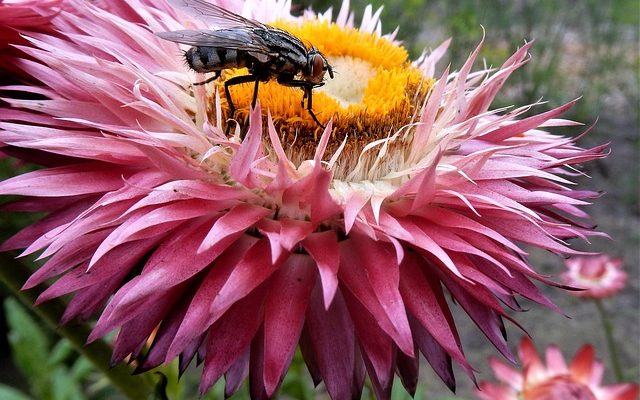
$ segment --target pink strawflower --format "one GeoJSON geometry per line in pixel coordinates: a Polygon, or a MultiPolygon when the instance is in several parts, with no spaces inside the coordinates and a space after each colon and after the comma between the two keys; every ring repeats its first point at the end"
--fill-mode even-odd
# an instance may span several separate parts
{"type": "Polygon", "coordinates": [[[524,337],[521,342],[519,348],[519,355],[522,365],[522,371],[517,370],[493,358],[489,362],[496,377],[504,384],[496,384],[485,382],[480,382],[480,390],[475,391],[480,399],[487,400],[636,400],[640,391],[638,385],[629,383],[603,386],[602,381],[604,370],[603,364],[595,359],[595,353],[592,345],[585,345],[577,352],[571,363],[567,365],[558,347],[554,345],[548,347],[546,351],[546,365],[540,358],[531,339],[524,337]]]}
{"type": "Polygon", "coordinates": [[[567,269],[561,276],[563,282],[572,287],[584,289],[584,290],[569,292],[577,297],[589,298],[603,298],[612,296],[616,294],[624,288],[627,280],[627,273],[622,270],[622,260],[619,258],[610,258],[608,255],[603,254],[599,255],[585,256],[578,256],[569,258],[565,262],[567,269]]]}
{"type": "MultiPolygon", "coordinates": [[[[595,235],[579,207],[598,194],[570,188],[575,165],[603,157],[606,145],[584,150],[573,139],[543,130],[577,124],[557,117],[574,103],[524,118],[533,106],[490,111],[491,103],[508,76],[528,60],[528,42],[495,71],[471,72],[480,45],[459,72],[431,79],[447,44],[418,60],[385,69],[391,53],[406,54],[390,35],[380,38],[379,14],[368,8],[357,32],[346,1],[333,24],[318,22],[319,29],[360,34],[392,50],[363,62],[368,47],[356,46],[341,58],[324,51],[331,63],[345,62],[386,76],[375,93],[373,85],[362,101],[374,101],[398,88],[382,85],[405,72],[416,96],[401,95],[388,116],[385,104],[352,114],[338,114],[322,133],[308,130],[299,122],[307,113],[284,114],[300,102],[301,92],[284,88],[297,96],[284,111],[257,107],[232,136],[226,136],[225,103],[217,94],[215,82],[207,86],[190,86],[202,78],[186,70],[177,44],[162,40],[153,33],[206,25],[171,8],[164,0],[119,0],[95,2],[68,0],[51,21],[55,35],[20,30],[28,44],[19,46],[26,56],[14,64],[31,77],[23,86],[11,88],[2,99],[9,104],[0,110],[0,141],[23,159],[39,162],[44,168],[0,182],[0,194],[26,196],[4,207],[5,211],[47,212],[47,216],[3,243],[2,250],[25,249],[22,255],[38,252],[45,263],[25,284],[25,290],[56,278],[37,302],[73,293],[61,323],[100,315],[89,341],[117,329],[112,362],[138,357],[140,371],[180,358],[183,371],[197,354],[205,362],[200,388],[203,393],[224,375],[228,396],[249,376],[254,399],[274,395],[299,345],[315,383],[323,381],[332,399],[358,398],[367,373],[379,398],[387,398],[396,372],[409,392],[416,391],[420,352],[449,387],[455,387],[452,359],[471,375],[446,298],[445,289],[503,355],[512,360],[504,335],[503,317],[511,320],[501,303],[518,310],[517,295],[556,309],[531,281],[555,284],[533,270],[521,245],[530,245],[561,254],[578,254],[564,240],[595,235]],[[145,353],[145,342],[154,333],[153,344],[145,353]],[[281,136],[283,129],[296,134],[281,136]]],[[[266,22],[277,20],[295,24],[333,20],[331,12],[291,17],[288,1],[217,1],[237,13],[266,22]]],[[[359,81],[344,67],[336,77],[337,88],[359,81]]]]}

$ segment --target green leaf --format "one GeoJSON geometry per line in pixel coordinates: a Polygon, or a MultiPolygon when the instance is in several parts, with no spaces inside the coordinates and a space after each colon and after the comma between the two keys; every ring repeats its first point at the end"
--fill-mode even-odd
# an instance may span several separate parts
{"type": "Polygon", "coordinates": [[[37,398],[46,400],[51,398],[51,388],[49,378],[50,373],[48,365],[48,352],[49,342],[47,337],[39,325],[19,303],[16,299],[9,298],[4,301],[5,310],[7,321],[9,328],[8,340],[11,347],[14,361],[16,365],[27,379],[29,380],[34,394],[37,398]]]}
{"type": "Polygon", "coordinates": [[[54,347],[50,350],[49,361],[49,365],[52,366],[63,363],[70,357],[75,354],[75,350],[70,342],[66,339],[63,339],[57,342],[54,347]]]}
{"type": "Polygon", "coordinates": [[[96,372],[96,368],[87,358],[83,357],[79,357],[74,363],[71,368],[70,373],[75,380],[80,381],[88,378],[92,373],[96,372]]]}
{"type": "Polygon", "coordinates": [[[7,400],[31,400],[30,397],[20,391],[13,388],[4,384],[0,384],[0,399],[7,400]]]}
{"type": "Polygon", "coordinates": [[[53,388],[53,400],[85,400],[88,398],[84,396],[80,385],[66,369],[67,368],[59,367],[50,372],[49,378],[53,388]]]}

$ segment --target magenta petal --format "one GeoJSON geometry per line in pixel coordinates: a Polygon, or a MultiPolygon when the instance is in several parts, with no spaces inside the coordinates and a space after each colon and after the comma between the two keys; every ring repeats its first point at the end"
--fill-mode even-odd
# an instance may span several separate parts
{"type": "Polygon", "coordinates": [[[204,252],[224,239],[247,229],[272,212],[268,209],[247,204],[241,204],[232,208],[216,221],[211,229],[202,241],[200,246],[197,252],[204,252]]]}
{"type": "Polygon", "coordinates": [[[262,124],[261,109],[259,102],[255,109],[251,110],[250,115],[249,129],[241,145],[230,164],[230,175],[238,182],[249,188],[251,188],[257,185],[256,178],[252,171],[252,164],[254,160],[258,158],[258,154],[261,147],[262,124]]]}
{"type": "Polygon", "coordinates": [[[310,175],[315,178],[314,180],[314,185],[311,187],[309,192],[310,196],[311,221],[315,226],[326,220],[328,220],[332,217],[340,214],[342,210],[334,200],[328,191],[331,184],[332,174],[328,171],[320,167],[320,163],[318,163],[313,175],[310,175]]]}
{"type": "Polygon", "coordinates": [[[416,130],[415,136],[416,136],[412,146],[412,151],[415,152],[419,149],[425,147],[428,143],[431,135],[431,131],[438,111],[440,107],[442,96],[446,87],[449,68],[447,68],[444,72],[441,77],[433,88],[420,119],[421,123],[416,130]]]}
{"type": "Polygon", "coordinates": [[[162,149],[139,145],[138,148],[154,166],[154,167],[163,172],[169,174],[175,179],[206,179],[207,176],[205,172],[192,168],[184,163],[182,159],[182,153],[175,149],[170,149],[164,148],[162,149]]]}
{"type": "Polygon", "coordinates": [[[520,248],[498,232],[464,215],[442,207],[430,207],[420,213],[420,216],[429,220],[431,224],[437,224],[450,229],[454,231],[459,230],[466,235],[469,230],[483,235],[497,242],[506,246],[510,249],[521,254],[526,254],[520,248]]]}
{"type": "Polygon", "coordinates": [[[313,231],[314,227],[312,224],[306,221],[299,221],[286,218],[282,218],[276,221],[264,219],[257,226],[260,232],[265,236],[269,238],[271,249],[271,259],[273,263],[282,256],[283,252],[290,252],[313,231]]]}
{"type": "Polygon", "coordinates": [[[234,268],[229,277],[210,306],[210,312],[214,319],[221,315],[237,301],[247,295],[271,276],[271,274],[277,270],[282,260],[279,260],[275,265],[271,263],[271,256],[269,243],[268,239],[262,238],[252,246],[234,268]]]}
{"type": "Polygon", "coordinates": [[[472,294],[467,292],[468,288],[463,288],[459,283],[455,284],[447,277],[440,273],[440,276],[452,295],[463,308],[485,335],[502,354],[513,363],[517,362],[506,343],[506,334],[501,316],[506,316],[492,294],[486,289],[479,285],[473,285],[472,294]]]}
{"type": "Polygon", "coordinates": [[[353,325],[340,290],[336,295],[328,310],[324,308],[321,283],[318,279],[312,293],[306,316],[306,331],[309,336],[311,349],[315,357],[316,364],[331,398],[335,400],[353,398],[353,382],[354,370],[356,365],[355,354],[356,343],[353,325]],[[341,335],[335,335],[338,331],[341,335]]]}
{"type": "MultiPolygon", "coordinates": [[[[407,356],[403,351],[396,351],[396,371],[400,378],[403,386],[412,397],[415,397],[415,393],[417,389],[417,385],[419,380],[419,370],[420,362],[417,349],[413,352],[417,355],[414,357],[407,356]]],[[[410,323],[411,325],[411,316],[409,318],[410,323]]]]}
{"type": "Polygon", "coordinates": [[[192,297],[190,305],[167,353],[167,359],[172,359],[184,350],[183,349],[207,331],[215,321],[215,316],[210,312],[211,304],[237,264],[258,239],[252,237],[244,236],[229,248],[216,260],[202,280],[192,297]]]}
{"type": "MultiPolygon", "coordinates": [[[[52,231],[54,228],[68,224],[72,221],[81,213],[89,207],[93,199],[83,197],[74,202],[57,209],[42,219],[26,227],[0,245],[0,251],[17,250],[17,249],[26,248],[40,237],[44,236],[48,232],[52,231]]],[[[48,199],[37,199],[42,201],[46,204],[48,199]]],[[[47,209],[42,210],[33,210],[36,211],[51,211],[47,209]]],[[[40,202],[34,202],[36,206],[40,202]]],[[[5,211],[0,209],[4,213],[5,211]]]]}
{"type": "Polygon", "coordinates": [[[113,300],[108,304],[107,309],[111,308],[111,313],[107,312],[103,312],[94,327],[87,340],[88,342],[92,342],[105,335],[109,332],[123,325],[132,320],[140,318],[142,314],[146,314],[146,308],[151,307],[163,297],[173,298],[179,295],[184,288],[185,284],[175,286],[163,293],[162,296],[153,297],[141,302],[134,307],[130,307],[129,313],[117,313],[118,309],[115,308],[116,313],[113,313],[113,300]]]}
{"type": "Polygon", "coordinates": [[[127,355],[131,354],[136,357],[153,331],[159,324],[162,319],[166,317],[172,307],[178,299],[178,290],[177,292],[167,296],[154,303],[154,307],[149,309],[137,318],[122,325],[121,329],[115,341],[111,362],[113,366],[124,359],[127,355]]]}
{"type": "Polygon", "coordinates": [[[362,395],[363,388],[366,375],[366,367],[359,346],[356,346],[355,351],[355,366],[354,368],[351,389],[352,394],[351,399],[360,399],[362,395]]]}
{"type": "Polygon", "coordinates": [[[157,240],[151,239],[142,240],[125,244],[108,254],[89,271],[87,269],[88,264],[86,263],[78,267],[72,271],[64,275],[42,293],[38,298],[37,303],[38,303],[73,292],[92,285],[99,284],[120,273],[129,273],[134,267],[140,263],[143,256],[148,252],[157,244],[157,240]]]}
{"type": "Polygon", "coordinates": [[[413,355],[413,343],[404,305],[399,289],[399,277],[400,273],[397,262],[395,251],[392,245],[378,241],[374,241],[359,235],[352,235],[349,241],[340,242],[342,261],[340,272],[344,271],[349,280],[349,289],[363,305],[371,304],[367,308],[381,324],[380,315],[376,315],[372,309],[373,305],[365,298],[373,294],[376,299],[376,303],[382,305],[382,310],[392,326],[391,332],[386,331],[398,345],[400,349],[409,355],[413,355]],[[353,279],[362,280],[363,276],[355,277],[352,273],[361,274],[362,272],[353,271],[349,274],[347,271],[354,268],[363,268],[366,272],[366,279],[371,286],[368,293],[356,292],[353,279]],[[346,271],[347,264],[351,264],[346,271]]]}
{"type": "Polygon", "coordinates": [[[391,339],[379,326],[377,322],[371,315],[349,292],[345,292],[344,297],[354,324],[355,329],[361,350],[370,378],[374,381],[374,385],[379,393],[377,398],[386,398],[390,392],[393,381],[394,345],[391,339]],[[382,393],[387,393],[382,397],[382,393]]]}
{"type": "Polygon", "coordinates": [[[174,307],[170,313],[164,317],[157,331],[150,349],[144,358],[142,365],[138,367],[137,372],[145,371],[156,367],[162,364],[165,360],[167,351],[175,334],[179,327],[188,307],[188,302],[186,298],[182,298],[176,307],[174,307]]]}
{"type": "Polygon", "coordinates": [[[299,213],[300,208],[306,209],[313,225],[316,226],[323,221],[340,214],[342,210],[331,196],[329,192],[332,177],[330,172],[324,169],[319,164],[314,167],[311,173],[305,176],[283,192],[282,200],[284,209],[290,207],[294,212],[299,213]]]}
{"type": "Polygon", "coordinates": [[[88,261],[96,247],[110,233],[109,229],[100,231],[79,236],[77,240],[68,244],[55,254],[39,269],[30,277],[24,285],[22,289],[29,289],[43,282],[47,279],[57,276],[81,264],[87,263],[84,268],[88,268],[88,261]]]}
{"type": "Polygon", "coordinates": [[[118,224],[115,222],[131,205],[134,200],[129,200],[115,203],[100,207],[93,211],[83,213],[68,225],[62,225],[55,232],[50,232],[37,240],[25,250],[27,254],[46,246],[48,247],[43,251],[39,258],[48,257],[55,253],[68,244],[73,242],[83,235],[105,229],[111,230],[118,224]]]}
{"type": "Polygon", "coordinates": [[[121,288],[103,315],[114,314],[111,318],[117,315],[125,317],[142,302],[152,297],[162,296],[162,292],[189,279],[208,265],[236,240],[239,235],[227,238],[206,252],[196,253],[203,236],[210,230],[210,222],[204,222],[199,225],[186,227],[177,231],[156,250],[146,264],[141,275],[134,278],[121,288]]]}
{"type": "Polygon", "coordinates": [[[466,118],[476,115],[480,115],[488,110],[496,95],[512,72],[523,64],[525,59],[529,55],[528,51],[533,44],[533,41],[530,41],[517,50],[509,59],[504,62],[500,69],[499,73],[494,75],[483,83],[477,90],[477,95],[470,100],[466,118]]]}
{"type": "Polygon", "coordinates": [[[206,344],[206,357],[204,361],[204,368],[200,385],[201,394],[206,392],[243,354],[250,344],[263,322],[264,309],[263,304],[267,286],[263,285],[233,305],[213,326],[209,331],[206,344]]]}
{"type": "Polygon", "coordinates": [[[337,273],[339,268],[340,258],[339,248],[337,238],[335,232],[331,231],[317,232],[310,234],[308,238],[301,243],[305,249],[315,261],[318,268],[322,285],[325,308],[328,309],[335,295],[338,285],[338,280],[337,273]]]}
{"type": "Polygon", "coordinates": [[[243,354],[237,358],[233,365],[229,368],[225,374],[225,398],[231,397],[241,386],[243,382],[249,374],[249,369],[250,349],[248,346],[243,354]]]}
{"type": "Polygon", "coordinates": [[[130,217],[116,228],[100,245],[96,250],[90,265],[91,266],[103,256],[117,246],[121,244],[140,239],[143,239],[159,235],[163,235],[168,231],[174,230],[178,225],[187,220],[194,220],[198,217],[210,214],[217,208],[215,203],[206,200],[194,199],[174,202],[162,207],[154,208],[148,212],[141,210],[130,217]]]}
{"type": "Polygon", "coordinates": [[[88,163],[80,165],[74,165],[34,171],[0,182],[0,194],[8,195],[9,194],[50,197],[61,196],[71,196],[105,192],[118,189],[122,186],[125,170],[108,168],[98,163],[88,163]]]}
{"type": "MultiPolygon", "coordinates": [[[[409,254],[401,266],[400,289],[408,309],[415,319],[453,359],[461,365],[471,377],[472,371],[461,350],[460,341],[447,304],[441,289],[440,282],[431,275],[423,273],[419,265],[421,261],[417,255],[409,254]]],[[[413,331],[419,333],[414,325],[413,331]]]]}
{"type": "Polygon", "coordinates": [[[357,192],[351,194],[351,195],[344,206],[344,212],[343,210],[345,231],[348,234],[351,230],[361,210],[367,205],[369,201],[369,197],[363,195],[357,192]]]}
{"type": "Polygon", "coordinates": [[[264,379],[263,378],[266,371],[264,369],[265,365],[264,354],[265,349],[264,336],[264,329],[261,327],[251,344],[250,359],[250,365],[249,384],[250,396],[252,400],[267,400],[271,397],[267,393],[264,383],[264,379]]]}
{"type": "MultiPolygon", "coordinates": [[[[447,386],[451,391],[455,391],[456,383],[452,367],[451,358],[445,350],[417,320],[410,315],[410,322],[413,329],[415,339],[418,347],[432,368],[440,378],[447,386]]],[[[462,365],[466,372],[475,380],[471,368],[467,365],[462,365]]]]}
{"type": "MultiPolygon", "coordinates": [[[[192,341],[186,346],[182,352],[179,357],[179,367],[178,365],[179,372],[179,376],[182,376],[187,369],[189,365],[193,359],[203,346],[203,342],[205,338],[204,334],[198,338],[192,341]]],[[[199,356],[198,363],[200,363],[203,358],[199,356]]]]}
{"type": "Polygon", "coordinates": [[[376,320],[381,329],[397,342],[394,337],[397,333],[395,328],[391,322],[383,307],[374,294],[371,284],[362,276],[360,266],[353,261],[358,259],[349,248],[349,243],[342,245],[341,241],[341,264],[339,274],[341,285],[340,290],[348,291],[352,293],[354,298],[361,303],[376,320]]]}
{"type": "Polygon", "coordinates": [[[302,331],[299,344],[301,353],[304,361],[307,367],[308,372],[311,376],[314,386],[318,386],[322,381],[322,376],[310,337],[310,335],[308,332],[308,326],[306,323],[302,331]]]}
{"type": "Polygon", "coordinates": [[[381,400],[391,400],[391,394],[392,390],[393,380],[389,380],[383,385],[379,380],[377,375],[373,371],[374,367],[371,366],[371,362],[366,355],[363,355],[363,360],[371,382],[376,399],[381,400]]]}
{"type": "Polygon", "coordinates": [[[217,184],[211,182],[188,180],[175,180],[157,187],[153,191],[165,191],[175,193],[181,195],[185,198],[195,198],[214,201],[221,201],[236,200],[239,198],[256,199],[260,198],[245,188],[234,186],[229,186],[217,184]]]}
{"type": "Polygon", "coordinates": [[[317,275],[311,257],[295,254],[290,256],[274,275],[269,285],[269,294],[266,299],[264,321],[264,384],[267,395],[271,396],[279,385],[292,359],[304,322],[304,317],[311,292],[314,286],[317,275]]]}
{"type": "Polygon", "coordinates": [[[121,270],[111,276],[107,280],[95,285],[77,291],[73,298],[69,303],[61,319],[61,325],[64,325],[76,318],[83,320],[87,320],[98,310],[102,308],[108,299],[122,283],[124,279],[129,271],[125,270],[121,270]]]}
{"type": "Polygon", "coordinates": [[[545,122],[562,114],[572,107],[578,100],[574,100],[570,102],[549,111],[524,119],[516,121],[510,124],[496,129],[481,136],[482,140],[493,142],[500,142],[506,139],[538,127],[545,122]]]}
{"type": "Polygon", "coordinates": [[[523,274],[515,270],[510,270],[510,276],[494,265],[476,257],[473,259],[473,263],[490,277],[504,286],[509,288],[520,295],[533,301],[545,306],[558,313],[562,313],[560,309],[554,304],[541,292],[539,288],[535,285],[523,274]]]}

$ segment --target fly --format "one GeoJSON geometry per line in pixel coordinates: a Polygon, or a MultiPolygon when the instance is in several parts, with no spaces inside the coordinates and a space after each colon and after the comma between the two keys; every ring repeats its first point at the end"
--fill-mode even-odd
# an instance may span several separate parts
{"type": "Polygon", "coordinates": [[[216,30],[183,30],[155,33],[159,37],[174,42],[193,46],[185,54],[185,59],[190,68],[199,73],[213,72],[214,76],[205,81],[194,84],[203,84],[218,78],[224,69],[247,67],[249,74],[228,79],[224,84],[225,94],[230,110],[230,119],[232,119],[236,110],[229,90],[231,86],[248,83],[255,83],[251,106],[255,109],[259,83],[275,79],[281,85],[301,88],[303,92],[302,107],[307,99],[306,109],[312,118],[320,127],[325,128],[318,120],[312,109],[312,97],[313,89],[324,85],[323,79],[326,72],[333,78],[333,69],[321,52],[313,47],[307,48],[300,39],[285,31],[241,16],[203,0],[168,0],[174,7],[179,8],[200,19],[213,25],[216,30]]]}

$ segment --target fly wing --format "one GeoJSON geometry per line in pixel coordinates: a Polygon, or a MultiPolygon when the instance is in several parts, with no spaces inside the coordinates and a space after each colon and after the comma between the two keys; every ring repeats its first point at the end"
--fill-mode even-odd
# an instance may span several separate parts
{"type": "Polygon", "coordinates": [[[230,49],[245,51],[249,53],[261,62],[266,62],[277,56],[267,45],[262,38],[246,29],[223,29],[218,31],[200,30],[181,30],[169,32],[157,32],[156,35],[163,39],[178,43],[194,46],[210,47],[230,49]]]}
{"type": "Polygon", "coordinates": [[[212,24],[213,27],[218,28],[250,27],[257,28],[267,28],[267,26],[259,22],[245,18],[223,8],[203,0],[167,0],[173,7],[181,9],[187,13],[203,21],[212,24]]]}

